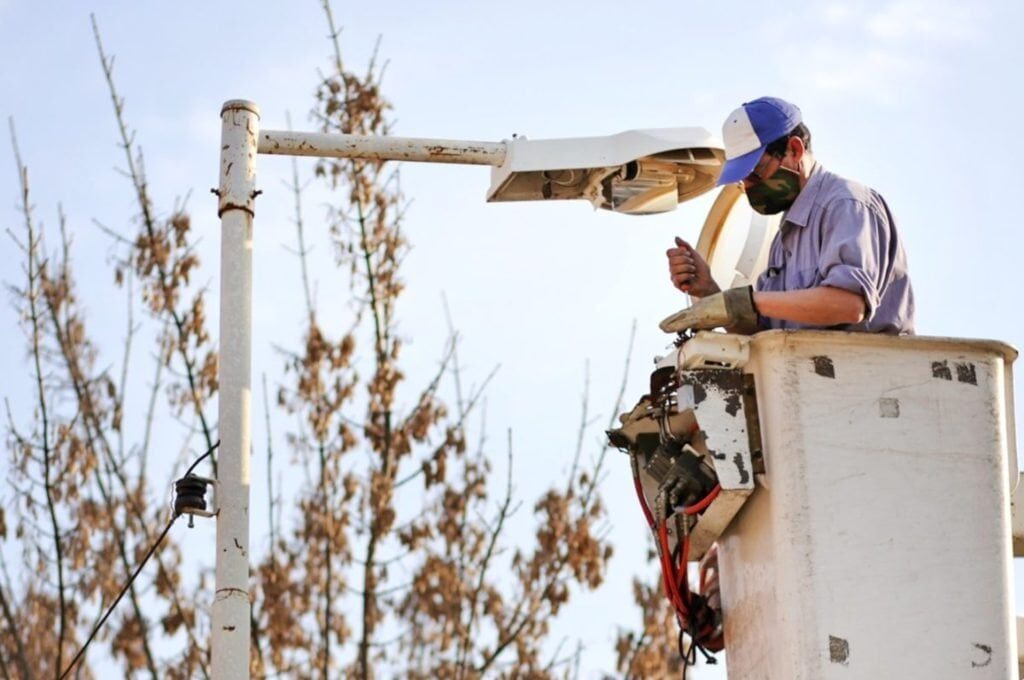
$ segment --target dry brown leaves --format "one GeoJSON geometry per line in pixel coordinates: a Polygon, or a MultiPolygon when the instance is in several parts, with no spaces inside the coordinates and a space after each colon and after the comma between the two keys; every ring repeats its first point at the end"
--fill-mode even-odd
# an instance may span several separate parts
{"type": "MultiPolygon", "coordinates": [[[[9,418],[7,446],[15,504],[7,518],[24,559],[13,570],[6,562],[0,589],[0,646],[11,677],[54,677],[82,643],[104,608],[112,602],[169,517],[163,490],[154,494],[145,475],[148,437],[134,441],[123,430],[127,387],[115,379],[121,369],[128,376],[131,359],[127,341],[122,356],[96,344],[77,294],[72,245],[62,212],[56,250],[44,249],[44,230],[34,222],[26,174],[19,155],[25,237],[16,240],[23,254],[25,279],[12,288],[12,302],[24,321],[27,368],[36,401],[29,417],[19,421],[9,418]]],[[[153,216],[139,154],[122,118],[123,103],[113,90],[111,63],[100,47],[101,60],[115,104],[115,117],[128,163],[127,174],[138,202],[137,237],[116,237],[127,250],[114,262],[114,282],[124,285],[127,271],[142,281],[142,299],[155,328],[170,328],[161,340],[160,360],[170,365],[172,352],[178,352],[175,368],[187,398],[179,401],[201,415],[216,386],[216,360],[208,337],[202,294],[193,295],[186,306],[179,301],[190,295],[190,275],[200,265],[192,250],[188,216],[178,209],[163,223],[153,216]]],[[[152,678],[201,674],[206,652],[195,636],[196,614],[193,597],[184,597],[180,568],[181,554],[169,538],[149,568],[127,592],[118,613],[109,620],[91,651],[103,649],[125,673],[138,670],[152,678]],[[173,670],[153,649],[158,640],[175,654],[173,670]]],[[[125,323],[130,341],[141,324],[125,323]]],[[[92,677],[88,667],[82,667],[80,677],[92,677]]]]}

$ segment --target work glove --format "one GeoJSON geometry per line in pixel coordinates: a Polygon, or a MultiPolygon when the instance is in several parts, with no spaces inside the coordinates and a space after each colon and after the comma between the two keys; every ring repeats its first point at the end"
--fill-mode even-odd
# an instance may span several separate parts
{"type": "Polygon", "coordinates": [[[697,330],[724,327],[731,332],[743,334],[752,334],[758,330],[758,315],[753,299],[753,289],[749,285],[710,295],[696,301],[688,308],[682,310],[662,320],[659,326],[665,332],[681,332],[688,329],[697,330]]]}

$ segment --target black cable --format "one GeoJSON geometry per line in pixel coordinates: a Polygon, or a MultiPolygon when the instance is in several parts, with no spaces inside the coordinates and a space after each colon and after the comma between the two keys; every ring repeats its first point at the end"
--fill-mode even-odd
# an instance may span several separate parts
{"type": "Polygon", "coordinates": [[[697,647],[698,651],[703,655],[704,661],[706,665],[717,665],[718,661],[716,657],[715,657],[705,648],[703,644],[698,644],[697,647]]]}
{"type": "Polygon", "coordinates": [[[204,454],[194,461],[185,473],[184,477],[187,477],[200,462],[212,454],[219,446],[220,440],[218,439],[204,454]]]}
{"type": "Polygon", "coordinates": [[[113,602],[96,625],[84,644],[60,676],[60,680],[64,679],[84,654],[89,645],[133,583],[136,578],[171,528],[179,515],[175,514],[147,553],[113,602]]]}
{"type": "MultiPolygon", "coordinates": [[[[158,548],[181,513],[174,513],[166,526],[143,558],[108,609],[97,623],[81,648],[61,674],[58,680],[64,680],[85,653],[88,647],[133,583],[145,565],[158,548]]],[[[196,466],[213,452],[220,444],[219,440],[190,466],[185,476],[189,475],[196,466]]]]}
{"type": "Polygon", "coordinates": [[[691,665],[690,656],[691,652],[693,652],[692,645],[690,649],[686,650],[684,636],[686,631],[684,629],[680,628],[677,641],[678,651],[682,661],[682,667],[681,680],[686,680],[687,676],[687,669],[696,662],[695,657],[691,665]]]}

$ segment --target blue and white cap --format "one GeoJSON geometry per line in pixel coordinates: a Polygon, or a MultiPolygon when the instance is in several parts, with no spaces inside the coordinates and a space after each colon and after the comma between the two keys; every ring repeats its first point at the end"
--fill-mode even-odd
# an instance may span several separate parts
{"type": "Polygon", "coordinates": [[[791,132],[802,120],[801,110],[796,106],[776,97],[761,97],[743,105],[730,114],[723,125],[722,135],[724,140],[726,161],[717,183],[719,186],[740,181],[752,172],[762,156],[767,145],[791,132]]]}

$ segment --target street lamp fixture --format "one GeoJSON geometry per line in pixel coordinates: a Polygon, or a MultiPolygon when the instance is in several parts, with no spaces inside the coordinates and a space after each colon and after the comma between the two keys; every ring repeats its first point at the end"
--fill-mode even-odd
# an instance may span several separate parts
{"type": "Polygon", "coordinates": [[[629,131],[606,137],[530,140],[519,138],[507,141],[504,161],[492,169],[488,202],[563,199],[586,199],[596,207],[626,214],[653,214],[673,210],[681,202],[701,194],[714,187],[724,161],[724,154],[718,142],[705,129],[692,127],[629,131]]]}

